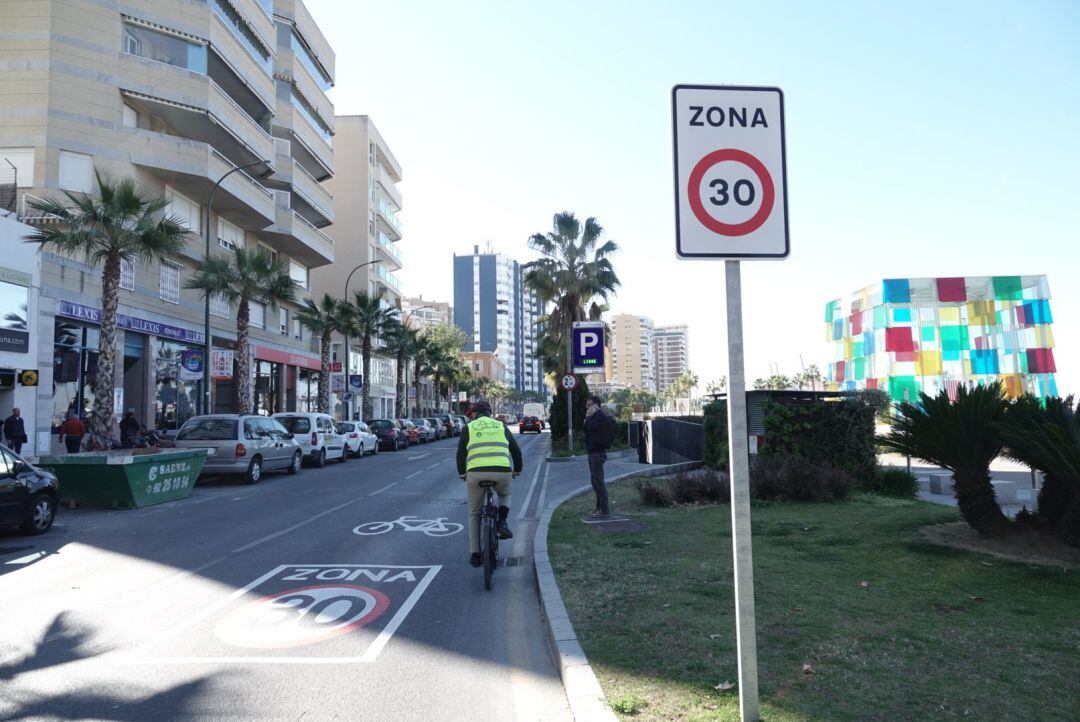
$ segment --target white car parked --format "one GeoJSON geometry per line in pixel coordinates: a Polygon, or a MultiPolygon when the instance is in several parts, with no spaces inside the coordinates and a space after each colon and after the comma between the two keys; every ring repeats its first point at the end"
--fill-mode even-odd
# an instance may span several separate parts
{"type": "Polygon", "coordinates": [[[328,459],[336,459],[342,464],[349,458],[345,451],[345,437],[337,431],[335,420],[327,414],[310,412],[283,412],[272,415],[292,433],[304,452],[305,457],[318,467],[323,467],[328,459]]]}
{"type": "Polygon", "coordinates": [[[337,422],[338,431],[345,437],[345,445],[349,453],[354,456],[361,456],[378,453],[378,439],[370,430],[364,422],[355,421],[337,422]]]}

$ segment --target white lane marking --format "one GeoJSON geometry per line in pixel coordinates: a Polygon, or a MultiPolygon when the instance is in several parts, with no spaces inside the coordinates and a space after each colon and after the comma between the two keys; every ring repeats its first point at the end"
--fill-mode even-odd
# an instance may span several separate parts
{"type": "Polygon", "coordinates": [[[424,470],[419,470],[405,477],[406,480],[413,478],[423,473],[424,470]]]}
{"type": "Polygon", "coordinates": [[[431,452],[415,455],[408,456],[407,458],[411,460],[416,460],[425,458],[431,455],[431,452]]]}
{"type": "Polygon", "coordinates": [[[385,491],[395,486],[399,482],[393,482],[385,486],[368,494],[369,497],[376,495],[385,491]]]}
{"type": "Polygon", "coordinates": [[[26,556],[11,560],[5,562],[5,565],[18,565],[27,564],[37,560],[43,558],[47,555],[47,551],[38,551],[26,556]]]}
{"type": "Polygon", "coordinates": [[[361,501],[364,497],[360,497],[331,508],[312,516],[305,520],[294,525],[234,549],[232,553],[240,553],[266,542],[293,531],[326,515],[334,512],[361,501]]]}
{"type": "Polygon", "coordinates": [[[549,477],[549,468],[545,463],[545,471],[541,488],[541,492],[539,498],[537,510],[537,516],[542,517],[546,508],[545,504],[548,487],[549,477]]]}
{"type": "Polygon", "coordinates": [[[182,579],[199,573],[214,565],[226,560],[227,556],[222,556],[195,568],[177,573],[168,577],[137,594],[123,600],[123,604],[132,604],[140,601],[156,593],[162,589],[182,579]]]}
{"type": "Polygon", "coordinates": [[[419,583],[387,625],[383,629],[375,640],[360,658],[360,662],[374,662],[382,650],[418,601],[435,576],[441,569],[442,565],[434,565],[419,583]]]}
{"type": "Polygon", "coordinates": [[[520,520],[525,518],[533,494],[540,476],[540,472],[545,468],[546,463],[542,461],[538,464],[523,504],[519,511],[517,518],[520,520]]]}
{"type": "Polygon", "coordinates": [[[440,461],[425,467],[425,470],[428,470],[433,469],[439,466],[444,462],[440,461]]]}

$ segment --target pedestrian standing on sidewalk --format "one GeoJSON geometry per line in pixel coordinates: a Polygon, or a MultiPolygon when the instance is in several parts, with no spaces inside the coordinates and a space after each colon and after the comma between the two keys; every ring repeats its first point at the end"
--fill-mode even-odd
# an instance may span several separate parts
{"type": "Polygon", "coordinates": [[[604,466],[607,456],[607,450],[613,445],[618,426],[614,418],[602,408],[600,399],[596,396],[591,396],[587,399],[584,424],[585,446],[587,451],[591,482],[596,496],[596,509],[589,517],[594,518],[605,518],[610,516],[610,506],[606,486],[604,466]]]}
{"type": "Polygon", "coordinates": [[[74,411],[69,411],[66,419],[60,430],[59,441],[65,444],[68,453],[77,453],[80,451],[82,439],[85,434],[85,426],[74,411]]]}
{"type": "Polygon", "coordinates": [[[22,445],[27,442],[28,438],[25,431],[24,421],[21,417],[21,410],[17,407],[12,410],[12,415],[5,419],[3,426],[3,433],[7,446],[17,454],[21,454],[22,445]]]}

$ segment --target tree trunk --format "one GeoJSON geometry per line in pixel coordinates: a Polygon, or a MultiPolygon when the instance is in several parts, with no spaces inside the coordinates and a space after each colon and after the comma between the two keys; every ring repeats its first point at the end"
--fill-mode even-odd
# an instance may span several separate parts
{"type": "Polygon", "coordinates": [[[89,450],[104,450],[110,448],[113,437],[114,407],[116,332],[118,297],[120,273],[120,254],[114,251],[110,253],[106,259],[102,277],[102,308],[96,376],[94,383],[94,399],[90,427],[90,437],[85,447],[89,450]]]}
{"type": "Polygon", "coordinates": [[[373,418],[373,405],[370,398],[370,394],[371,378],[370,374],[371,354],[371,333],[365,332],[362,337],[362,355],[363,385],[361,391],[361,405],[363,420],[366,421],[373,418]]]}
{"type": "Polygon", "coordinates": [[[421,360],[418,356],[415,361],[414,370],[414,387],[415,391],[414,412],[411,416],[420,416],[420,402],[421,398],[420,394],[421,386],[421,379],[420,375],[421,369],[421,360]]]}
{"type": "Polygon", "coordinates": [[[396,356],[395,412],[395,418],[403,418],[405,414],[406,392],[404,373],[406,366],[406,360],[404,350],[399,350],[396,356]]]}
{"type": "Polygon", "coordinates": [[[237,314],[237,339],[236,360],[237,372],[235,382],[235,390],[237,413],[242,414],[249,414],[252,410],[252,371],[250,363],[249,341],[250,308],[248,299],[242,298],[239,302],[237,314]]]}
{"type": "Polygon", "coordinates": [[[320,371],[318,381],[318,411],[328,414],[329,404],[330,386],[329,379],[331,336],[331,330],[326,330],[322,335],[320,342],[320,371]]]}
{"type": "Polygon", "coordinates": [[[434,388],[433,401],[436,407],[432,410],[433,414],[438,412],[438,403],[441,398],[441,378],[442,374],[441,371],[437,371],[434,375],[434,388]]]}
{"type": "Polygon", "coordinates": [[[986,471],[974,474],[954,474],[954,489],[959,509],[970,526],[982,535],[1003,535],[1012,529],[1011,523],[1001,510],[995,498],[989,475],[986,471]]]}

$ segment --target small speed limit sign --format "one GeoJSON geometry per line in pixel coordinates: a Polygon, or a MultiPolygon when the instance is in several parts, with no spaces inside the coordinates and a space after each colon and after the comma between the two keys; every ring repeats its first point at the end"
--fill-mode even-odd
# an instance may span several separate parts
{"type": "Polygon", "coordinates": [[[779,88],[679,85],[672,92],[676,213],[677,254],[682,258],[784,258],[789,254],[785,169],[783,97],[779,88]]]}
{"type": "Polygon", "coordinates": [[[561,385],[564,390],[571,391],[577,387],[578,383],[577,375],[567,373],[562,376],[560,380],[561,385]]]}

